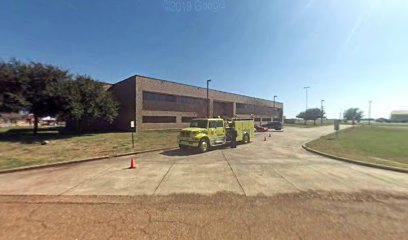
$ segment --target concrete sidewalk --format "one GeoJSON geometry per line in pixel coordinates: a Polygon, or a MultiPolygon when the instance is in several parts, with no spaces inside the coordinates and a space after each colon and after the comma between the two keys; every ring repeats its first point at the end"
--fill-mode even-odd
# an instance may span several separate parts
{"type": "Polygon", "coordinates": [[[172,150],[142,154],[137,156],[136,162],[137,168],[129,170],[130,157],[123,157],[59,167],[4,174],[0,175],[0,194],[18,195],[23,194],[70,195],[163,195],[174,193],[194,193],[209,194],[221,191],[229,191],[250,196],[259,194],[272,195],[279,193],[298,192],[312,190],[321,190],[351,192],[366,190],[408,193],[408,174],[400,173],[361,166],[336,161],[307,152],[300,147],[302,143],[332,132],[333,126],[315,128],[286,128],[284,132],[271,132],[271,138],[267,137],[266,143],[262,140],[269,133],[258,133],[251,144],[239,145],[237,149],[221,149],[202,154],[172,150]]]}

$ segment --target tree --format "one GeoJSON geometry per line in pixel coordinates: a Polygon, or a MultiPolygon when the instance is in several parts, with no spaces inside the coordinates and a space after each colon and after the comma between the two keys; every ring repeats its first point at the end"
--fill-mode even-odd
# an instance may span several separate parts
{"type": "Polygon", "coordinates": [[[34,115],[34,134],[37,134],[38,128],[39,117],[50,115],[54,115],[61,111],[61,97],[58,93],[59,85],[63,82],[71,78],[67,71],[61,69],[55,66],[39,63],[31,62],[21,70],[23,77],[25,76],[27,79],[29,87],[25,92],[25,97],[28,103],[26,109],[34,115]]]}
{"type": "Polygon", "coordinates": [[[383,118],[379,118],[374,121],[382,123],[384,122],[388,123],[391,121],[389,119],[383,118]]]}
{"type": "Polygon", "coordinates": [[[304,124],[306,124],[305,113],[304,111],[301,112],[295,117],[298,118],[304,119],[304,124]]]}
{"type": "Polygon", "coordinates": [[[321,109],[317,108],[313,108],[309,109],[305,110],[307,111],[301,112],[295,117],[304,119],[305,123],[305,125],[308,120],[313,120],[315,125],[316,125],[316,120],[321,117],[324,117],[325,113],[324,110],[322,113],[321,109]]]}
{"type": "Polygon", "coordinates": [[[70,78],[68,72],[55,66],[34,62],[24,63],[13,59],[8,62],[0,62],[0,84],[2,90],[0,96],[0,111],[15,112],[22,110],[26,110],[34,115],[34,134],[37,134],[38,128],[39,117],[56,114],[61,110],[60,97],[57,90],[60,83],[70,78]]]}
{"type": "Polygon", "coordinates": [[[100,83],[87,76],[77,76],[75,80],[66,81],[60,85],[60,94],[63,99],[63,111],[61,112],[61,116],[68,120],[73,120],[75,123],[75,130],[80,133],[82,133],[83,125],[86,121],[98,120],[100,119],[112,123],[118,114],[118,103],[113,97],[111,93],[103,88],[103,84],[100,83]]]}
{"type": "Polygon", "coordinates": [[[323,116],[324,116],[324,112],[322,113],[321,109],[317,108],[310,108],[312,109],[307,109],[304,116],[305,121],[309,120],[313,120],[314,121],[314,125],[316,125],[316,120],[323,116]]]}
{"type": "Polygon", "coordinates": [[[39,117],[59,114],[68,119],[74,119],[77,123],[77,131],[82,132],[82,123],[89,120],[102,119],[110,123],[117,117],[118,104],[113,98],[110,92],[105,91],[102,84],[86,76],[77,76],[74,81],[71,76],[67,71],[54,66],[35,62],[23,63],[13,59],[7,62],[0,61],[0,111],[15,112],[22,110],[28,111],[34,115],[34,134],[37,134],[38,128],[39,117]]]}
{"type": "Polygon", "coordinates": [[[24,64],[14,59],[13,59],[8,62],[1,61],[0,64],[0,112],[17,112],[22,109],[28,105],[28,103],[25,98],[25,92],[28,87],[27,79],[21,76],[21,70],[24,66],[24,64]]]}
{"type": "Polygon", "coordinates": [[[305,114],[304,110],[303,112],[301,112],[295,117],[298,118],[304,119],[305,114]]]}
{"type": "Polygon", "coordinates": [[[355,121],[360,122],[360,121],[363,116],[363,111],[362,111],[358,108],[350,108],[346,110],[343,115],[344,119],[348,120],[346,121],[352,120],[352,123],[354,126],[355,122],[355,121]]]}

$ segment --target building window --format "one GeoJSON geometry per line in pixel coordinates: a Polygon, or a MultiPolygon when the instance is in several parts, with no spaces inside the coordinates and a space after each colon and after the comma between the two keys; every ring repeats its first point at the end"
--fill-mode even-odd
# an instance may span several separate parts
{"type": "Polygon", "coordinates": [[[193,117],[182,117],[182,122],[185,123],[189,123],[195,118],[193,117]]]}
{"type": "Polygon", "coordinates": [[[256,118],[255,117],[254,121],[258,122],[262,120],[260,118],[256,118]]]}
{"type": "Polygon", "coordinates": [[[176,102],[179,104],[201,105],[205,105],[206,101],[205,99],[191,97],[183,96],[178,96],[167,94],[148,92],[143,92],[143,100],[150,101],[170,102],[176,102]]]}
{"type": "Polygon", "coordinates": [[[143,116],[143,123],[176,123],[176,117],[174,116],[143,116]]]}
{"type": "Polygon", "coordinates": [[[262,121],[270,122],[271,120],[271,118],[262,118],[262,121]]]}
{"type": "Polygon", "coordinates": [[[272,115],[273,111],[273,109],[274,108],[265,106],[249,104],[238,103],[237,102],[236,107],[237,114],[246,114],[265,115],[272,115]]]}
{"type": "Polygon", "coordinates": [[[142,108],[143,110],[158,111],[163,111],[186,112],[192,112],[196,114],[194,115],[201,116],[205,116],[206,108],[202,106],[206,106],[206,101],[205,99],[190,97],[165,94],[149,92],[143,92],[143,99],[142,108]]]}
{"type": "Polygon", "coordinates": [[[182,96],[178,96],[177,99],[177,103],[182,104],[187,104],[200,105],[204,105],[206,102],[206,100],[204,99],[190,97],[182,96]]]}
{"type": "Polygon", "coordinates": [[[147,92],[143,92],[143,100],[152,101],[172,102],[176,102],[177,101],[177,97],[173,95],[157,93],[147,92]]]}

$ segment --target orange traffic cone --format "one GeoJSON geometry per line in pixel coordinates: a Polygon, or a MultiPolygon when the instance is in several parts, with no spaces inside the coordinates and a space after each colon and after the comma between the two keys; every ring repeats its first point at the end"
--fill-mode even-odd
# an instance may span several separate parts
{"type": "Polygon", "coordinates": [[[133,157],[131,160],[131,164],[129,168],[130,169],[134,169],[135,167],[135,161],[133,157]]]}
{"type": "Polygon", "coordinates": [[[266,135],[264,138],[264,141],[267,141],[266,135]]]}

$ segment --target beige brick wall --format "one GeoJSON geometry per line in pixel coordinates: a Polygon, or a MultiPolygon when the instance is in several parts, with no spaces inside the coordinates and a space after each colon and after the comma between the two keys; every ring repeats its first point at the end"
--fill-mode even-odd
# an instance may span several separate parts
{"type": "MultiPolygon", "coordinates": [[[[161,80],[152,79],[147,77],[139,76],[135,76],[131,78],[137,82],[136,87],[136,111],[138,115],[137,120],[137,129],[140,130],[165,129],[173,129],[182,128],[188,126],[188,123],[181,123],[181,117],[185,116],[200,117],[194,112],[184,112],[164,111],[151,111],[143,110],[143,91],[162,93],[180,96],[185,96],[206,99],[207,95],[206,88],[197,87],[161,80]],[[177,116],[177,123],[142,123],[142,116],[177,116]]],[[[222,102],[230,102],[233,108],[232,112],[235,116],[236,110],[236,103],[240,103],[258,105],[262,106],[273,107],[273,101],[250,97],[213,90],[210,89],[209,93],[210,103],[210,116],[213,115],[213,101],[222,102]]],[[[275,108],[282,108],[283,104],[279,102],[275,102],[275,108]]],[[[255,117],[270,118],[273,116],[265,116],[257,116],[255,117]]],[[[237,117],[250,117],[250,115],[242,115],[242,114],[237,117]]],[[[206,112],[206,105],[202,106],[206,112]]]]}
{"type": "MultiPolygon", "coordinates": [[[[113,124],[114,128],[118,130],[125,131],[133,131],[130,127],[130,121],[136,121],[136,101],[135,103],[136,97],[136,82],[133,77],[122,81],[115,84],[109,89],[119,103],[119,115],[115,120],[113,124]]],[[[137,129],[132,129],[135,130],[137,129]]]]}
{"type": "MultiPolygon", "coordinates": [[[[143,110],[143,91],[198,98],[206,99],[207,95],[206,88],[203,88],[176,83],[162,80],[158,80],[141,76],[134,76],[115,84],[109,89],[120,103],[119,116],[113,123],[113,127],[118,130],[129,131],[133,131],[130,127],[130,121],[136,121],[136,130],[173,129],[180,129],[188,126],[188,123],[182,123],[182,117],[203,117],[203,113],[206,113],[206,105],[203,105],[201,111],[185,111],[181,112],[175,111],[169,111],[165,108],[159,111],[143,110]],[[176,116],[177,123],[143,123],[143,116],[176,116]]],[[[238,117],[247,118],[251,116],[248,114],[236,114],[236,103],[242,103],[269,107],[273,107],[273,101],[250,97],[213,90],[209,90],[210,106],[210,116],[213,116],[213,108],[214,102],[226,102],[228,106],[232,108],[228,113],[238,117]]],[[[275,102],[275,108],[282,108],[283,104],[279,102],[275,102]]],[[[255,117],[259,118],[270,118],[273,116],[264,115],[255,117]]],[[[217,108],[220,109],[218,104],[217,108]]]]}

